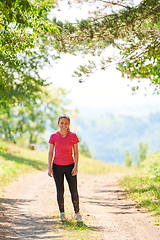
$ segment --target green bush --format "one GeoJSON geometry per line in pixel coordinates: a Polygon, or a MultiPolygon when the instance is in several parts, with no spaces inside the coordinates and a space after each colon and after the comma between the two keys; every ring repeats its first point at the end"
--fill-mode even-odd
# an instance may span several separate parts
{"type": "Polygon", "coordinates": [[[123,177],[120,181],[121,184],[124,188],[136,202],[137,203],[137,207],[144,207],[153,213],[153,214],[156,218],[156,223],[160,225],[160,153],[150,153],[146,158],[146,159],[141,162],[139,166],[138,171],[136,174],[128,176],[123,177]]]}

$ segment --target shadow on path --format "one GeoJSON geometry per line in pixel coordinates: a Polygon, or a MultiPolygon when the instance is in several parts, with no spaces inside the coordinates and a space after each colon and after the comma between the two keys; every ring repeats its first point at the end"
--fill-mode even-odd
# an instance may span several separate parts
{"type": "Polygon", "coordinates": [[[37,216],[32,215],[32,211],[28,214],[27,214],[19,209],[21,208],[23,204],[25,204],[29,203],[34,200],[16,199],[8,199],[5,198],[1,199],[1,214],[0,218],[1,222],[0,229],[0,240],[21,239],[23,240],[28,239],[38,239],[36,240],[45,239],[62,239],[60,234],[57,228],[57,220],[52,217],[54,216],[43,216],[39,214],[35,215],[37,216]]]}

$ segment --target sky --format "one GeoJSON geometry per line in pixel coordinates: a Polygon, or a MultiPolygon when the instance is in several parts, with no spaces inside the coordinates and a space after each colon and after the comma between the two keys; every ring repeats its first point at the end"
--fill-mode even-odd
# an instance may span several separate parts
{"type": "MultiPolygon", "coordinates": [[[[113,105],[119,106],[143,104],[155,105],[160,109],[160,96],[152,95],[153,88],[149,86],[149,80],[142,80],[140,89],[134,96],[131,87],[131,86],[136,84],[136,80],[132,81],[126,78],[122,78],[120,72],[116,70],[114,65],[110,67],[104,71],[98,71],[88,77],[84,78],[84,82],[80,83],[76,77],[72,77],[74,70],[76,70],[78,66],[88,62],[88,56],[84,57],[80,55],[76,56],[73,56],[69,54],[64,54],[61,59],[53,62],[53,69],[47,69],[42,73],[48,77],[51,82],[57,87],[62,87],[71,90],[69,97],[72,101],[74,106],[78,107],[105,107],[113,105]],[[148,95],[145,96],[146,91],[145,88],[146,86],[148,95]]],[[[60,20],[68,20],[74,23],[75,19],[87,18],[88,13],[88,9],[85,5],[82,9],[77,8],[69,9],[67,5],[64,0],[60,3],[60,8],[54,9],[52,13],[60,20]]]]}
{"type": "Polygon", "coordinates": [[[80,83],[78,78],[72,76],[78,65],[84,63],[85,61],[82,56],[72,56],[66,53],[57,63],[53,61],[53,69],[47,69],[43,73],[53,84],[53,86],[58,87],[62,87],[71,91],[68,96],[72,101],[74,106],[78,107],[105,107],[113,105],[122,106],[122,105],[129,106],[127,105],[148,104],[159,105],[160,110],[160,96],[152,95],[153,88],[149,86],[149,80],[142,80],[140,89],[134,96],[131,87],[135,85],[137,81],[135,79],[133,82],[126,78],[122,78],[120,72],[113,66],[104,71],[98,71],[88,77],[84,77],[84,82],[80,83]],[[145,96],[146,91],[145,86],[147,87],[147,94],[149,95],[145,96]]]}

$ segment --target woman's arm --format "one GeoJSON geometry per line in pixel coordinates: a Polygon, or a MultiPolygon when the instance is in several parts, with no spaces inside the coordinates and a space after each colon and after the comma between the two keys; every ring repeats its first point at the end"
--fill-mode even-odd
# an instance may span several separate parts
{"type": "Polygon", "coordinates": [[[78,171],[78,167],[79,153],[78,148],[78,144],[79,143],[73,145],[74,162],[74,167],[72,171],[72,176],[73,176],[77,175],[78,171]]]}
{"type": "Polygon", "coordinates": [[[51,178],[53,175],[52,164],[53,160],[54,146],[53,144],[49,144],[48,159],[48,174],[51,178]]]}

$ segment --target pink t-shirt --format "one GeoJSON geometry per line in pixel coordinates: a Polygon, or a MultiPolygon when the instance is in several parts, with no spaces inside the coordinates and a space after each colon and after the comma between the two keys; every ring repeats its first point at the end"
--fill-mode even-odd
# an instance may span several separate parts
{"type": "Polygon", "coordinates": [[[74,160],[72,154],[73,154],[72,149],[73,149],[73,145],[79,142],[79,140],[76,134],[69,131],[65,137],[63,138],[59,132],[54,133],[50,136],[49,143],[54,145],[55,149],[54,147],[55,154],[54,152],[54,163],[60,165],[68,165],[74,163],[74,160]]]}

